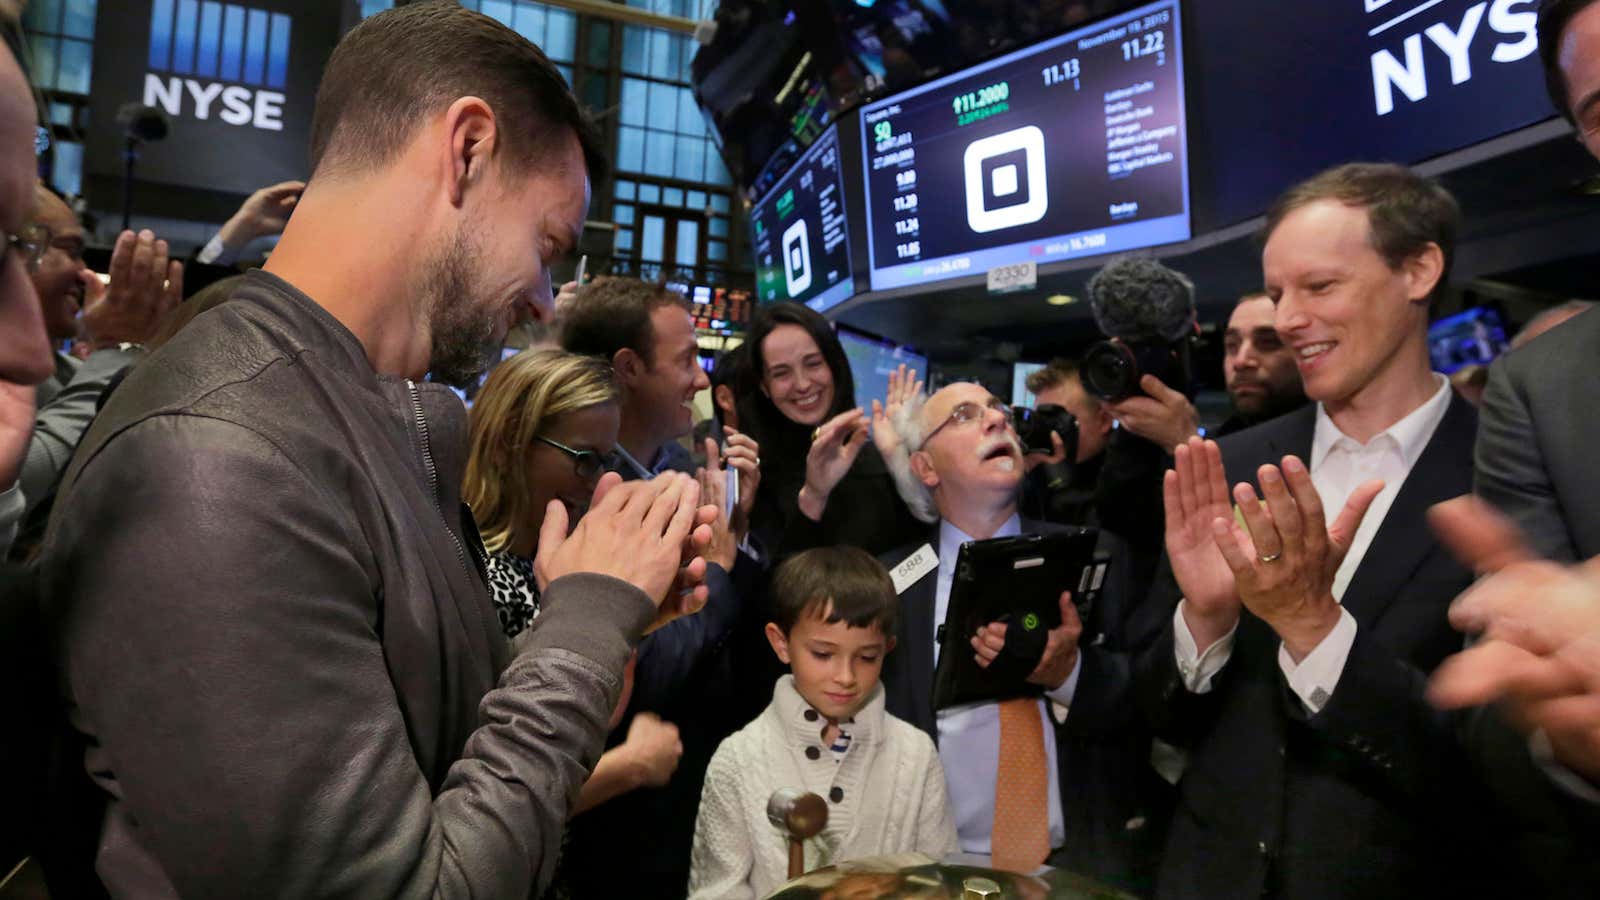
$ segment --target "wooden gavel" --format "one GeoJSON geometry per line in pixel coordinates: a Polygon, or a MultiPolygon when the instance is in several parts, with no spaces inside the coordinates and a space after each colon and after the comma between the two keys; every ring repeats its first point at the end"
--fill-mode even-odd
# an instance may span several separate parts
{"type": "Polygon", "coordinates": [[[787,834],[789,857],[787,878],[792,880],[804,874],[804,857],[803,842],[821,833],[828,821],[827,803],[818,795],[791,788],[782,788],[773,793],[767,806],[767,815],[770,822],[787,834]]]}

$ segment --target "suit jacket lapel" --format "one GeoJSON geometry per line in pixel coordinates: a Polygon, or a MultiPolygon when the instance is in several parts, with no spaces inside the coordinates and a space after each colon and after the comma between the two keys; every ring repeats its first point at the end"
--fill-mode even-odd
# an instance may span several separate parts
{"type": "MultiPolygon", "coordinates": [[[[1432,553],[1442,552],[1423,518],[1429,506],[1472,491],[1472,452],[1476,428],[1476,412],[1467,402],[1455,396],[1438,428],[1402,485],[1345,592],[1343,604],[1363,627],[1369,626],[1432,553]]],[[[1327,516],[1337,516],[1338,510],[1327,510],[1327,516]]]]}
{"type": "MultiPolygon", "coordinates": [[[[932,734],[936,734],[935,720],[931,705],[931,699],[934,674],[934,641],[938,623],[934,621],[937,581],[937,569],[925,574],[905,590],[901,599],[902,621],[902,640],[893,652],[906,654],[906,673],[909,678],[909,695],[917,716],[924,721],[912,722],[932,734]]],[[[936,525],[930,534],[930,545],[937,554],[939,544],[939,531],[936,525]]]]}
{"type": "MultiPolygon", "coordinates": [[[[1276,465],[1281,465],[1283,456],[1294,455],[1309,468],[1313,448],[1317,405],[1311,402],[1300,410],[1289,414],[1284,428],[1274,430],[1268,438],[1271,459],[1264,461],[1276,465]]],[[[1251,482],[1255,484],[1256,478],[1252,472],[1251,482]]]]}

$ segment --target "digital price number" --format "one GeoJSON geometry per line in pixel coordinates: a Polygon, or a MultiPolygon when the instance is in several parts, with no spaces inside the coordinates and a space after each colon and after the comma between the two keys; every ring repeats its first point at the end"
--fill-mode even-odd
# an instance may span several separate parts
{"type": "Polygon", "coordinates": [[[1071,58],[1058,63],[1050,65],[1042,69],[1041,73],[1045,86],[1049,87],[1073,81],[1075,91],[1079,87],[1078,80],[1082,74],[1079,58],[1071,58]]]}

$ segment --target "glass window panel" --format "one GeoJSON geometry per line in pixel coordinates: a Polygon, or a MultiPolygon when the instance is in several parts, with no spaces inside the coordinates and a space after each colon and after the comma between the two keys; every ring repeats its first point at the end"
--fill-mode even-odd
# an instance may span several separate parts
{"type": "Polygon", "coordinates": [[[55,76],[60,43],[59,39],[32,35],[33,77],[38,87],[52,89],[55,85],[55,76]]]}
{"type": "Polygon", "coordinates": [[[705,193],[701,191],[690,191],[686,196],[685,207],[697,211],[704,210],[707,206],[705,193]]]}
{"type": "Polygon", "coordinates": [[[648,74],[646,39],[649,31],[641,26],[627,25],[623,29],[623,38],[622,67],[623,71],[634,74],[648,74]]]}
{"type": "Polygon", "coordinates": [[[617,251],[632,251],[634,240],[634,231],[626,229],[620,229],[615,233],[614,246],[617,251]]]}
{"type": "Polygon", "coordinates": [[[27,5],[24,17],[24,22],[27,29],[51,32],[59,32],[58,26],[62,4],[61,0],[34,0],[27,5]]]}
{"type": "Polygon", "coordinates": [[[698,137],[678,137],[677,142],[676,177],[686,180],[699,182],[704,180],[705,156],[706,141],[698,137]]]}
{"type": "Polygon", "coordinates": [[[727,245],[724,241],[710,240],[707,244],[707,260],[715,262],[726,262],[727,258],[727,245]]]}
{"type": "Polygon", "coordinates": [[[571,11],[559,9],[550,9],[546,21],[546,44],[542,45],[548,55],[555,59],[571,62],[575,57],[576,33],[576,17],[571,11]]]}
{"type": "Polygon", "coordinates": [[[508,26],[512,26],[514,22],[514,4],[509,0],[483,0],[478,8],[480,12],[508,26]]]}
{"type": "Polygon", "coordinates": [[[643,126],[645,122],[648,103],[647,97],[649,86],[647,82],[639,79],[624,77],[622,86],[619,116],[621,124],[643,126]]]}
{"type": "Polygon", "coordinates": [[[69,104],[57,102],[51,102],[49,109],[50,123],[60,125],[71,126],[73,121],[73,107],[69,104]]]}
{"type": "Polygon", "coordinates": [[[623,200],[632,200],[635,196],[635,183],[630,181],[620,180],[615,182],[614,195],[616,199],[623,200]]]}
{"type": "Polygon", "coordinates": [[[589,24],[590,30],[587,48],[587,63],[591,66],[602,68],[609,67],[612,31],[611,23],[602,21],[593,21],[589,24]]]}
{"type": "Polygon", "coordinates": [[[693,220],[677,220],[677,237],[675,249],[675,260],[678,265],[691,267],[699,265],[699,237],[700,223],[693,220]]]}
{"type": "Polygon", "coordinates": [[[718,216],[710,219],[708,226],[708,234],[713,237],[727,238],[729,229],[729,220],[725,217],[718,216]]]}
{"type": "Polygon", "coordinates": [[[551,49],[545,46],[546,36],[546,11],[542,6],[528,3],[516,4],[515,12],[512,22],[512,28],[530,41],[544,49],[547,55],[553,55],[551,49]]]}
{"type": "Polygon", "coordinates": [[[659,185],[651,184],[640,184],[639,189],[638,198],[641,203],[656,204],[660,203],[661,194],[659,185]]]}
{"type": "Polygon", "coordinates": [[[96,0],[67,0],[62,20],[62,33],[68,36],[90,39],[94,38],[94,23],[96,11],[96,0]]]}
{"type": "Polygon", "coordinates": [[[644,167],[644,158],[645,134],[641,129],[629,127],[620,127],[618,131],[617,168],[624,171],[642,171],[644,167]]]}
{"type": "Polygon", "coordinates": [[[646,141],[644,171],[650,175],[663,176],[671,176],[673,172],[673,153],[675,141],[671,137],[655,132],[648,132],[649,140],[646,141]]]}
{"type": "Polygon", "coordinates": [[[566,84],[570,87],[573,81],[573,69],[571,65],[563,64],[556,64],[555,67],[561,75],[566,84]]]}
{"type": "Polygon", "coordinates": [[[648,36],[648,74],[658,78],[673,80],[681,80],[682,76],[676,55],[678,46],[673,34],[662,30],[652,30],[648,36]]]}
{"type": "Polygon", "coordinates": [[[60,65],[55,86],[60,90],[74,93],[89,94],[92,62],[92,42],[62,39],[60,65]]]}
{"type": "Polygon", "coordinates": [[[663,187],[661,204],[674,207],[682,207],[684,194],[682,189],[674,187],[663,187]]]}
{"type": "Polygon", "coordinates": [[[711,199],[712,208],[717,212],[722,213],[728,213],[730,209],[730,201],[728,196],[724,194],[712,194],[711,199]]]}
{"type": "Polygon", "coordinates": [[[51,183],[65,195],[81,195],[81,182],[83,159],[83,144],[72,142],[55,142],[54,147],[54,165],[51,176],[51,183]]]}
{"type": "Polygon", "coordinates": [[[658,262],[662,261],[664,248],[665,228],[665,220],[658,216],[645,216],[640,237],[639,256],[643,261],[658,262]]]}
{"type": "Polygon", "coordinates": [[[677,127],[680,132],[698,135],[702,135],[705,130],[704,119],[691,89],[685,88],[681,90],[678,100],[679,104],[677,122],[677,127]]]}
{"type": "Polygon", "coordinates": [[[393,4],[393,0],[362,0],[361,7],[361,14],[363,18],[374,14],[378,12],[392,8],[393,4]]]}
{"type": "Polygon", "coordinates": [[[634,216],[635,210],[633,206],[619,203],[613,206],[613,219],[616,224],[632,224],[634,221],[634,216]]]}
{"type": "Polygon", "coordinates": [[[674,128],[676,107],[676,94],[679,89],[669,85],[653,82],[648,83],[648,123],[649,127],[670,132],[674,128]]]}
{"type": "Polygon", "coordinates": [[[719,154],[710,152],[707,159],[705,181],[713,185],[727,186],[731,184],[731,180],[726,168],[719,154]]]}

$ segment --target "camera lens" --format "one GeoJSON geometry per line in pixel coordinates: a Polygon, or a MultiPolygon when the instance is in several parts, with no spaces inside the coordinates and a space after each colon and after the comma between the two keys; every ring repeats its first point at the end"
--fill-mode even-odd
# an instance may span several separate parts
{"type": "Polygon", "coordinates": [[[1138,364],[1132,352],[1125,346],[1116,342],[1100,342],[1091,347],[1086,354],[1081,368],[1084,385],[1090,393],[1107,402],[1117,402],[1137,394],[1140,375],[1138,364]]]}

